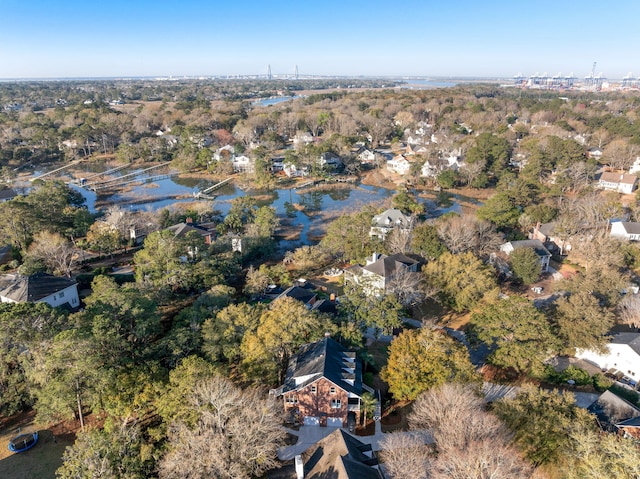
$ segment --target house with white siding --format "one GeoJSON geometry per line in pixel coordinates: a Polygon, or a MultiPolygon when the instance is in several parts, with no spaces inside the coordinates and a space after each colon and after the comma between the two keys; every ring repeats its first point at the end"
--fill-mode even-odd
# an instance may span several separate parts
{"type": "Polygon", "coordinates": [[[615,334],[607,345],[605,351],[601,352],[590,350],[578,350],[575,356],[598,366],[602,371],[607,371],[611,374],[627,381],[632,385],[636,385],[640,380],[640,333],[621,332],[615,334]]]}
{"type": "Polygon", "coordinates": [[[617,238],[632,241],[640,241],[640,223],[634,222],[613,221],[611,224],[610,237],[617,238]]]}
{"type": "Polygon", "coordinates": [[[0,302],[6,303],[43,302],[48,304],[53,307],[66,306],[75,309],[79,307],[79,299],[76,281],[63,277],[58,277],[45,273],[40,272],[29,276],[17,275],[4,275],[0,280],[0,302]]]}
{"type": "Polygon", "coordinates": [[[394,158],[387,162],[387,170],[391,171],[400,175],[404,175],[408,173],[411,167],[411,163],[406,159],[404,155],[398,155],[394,157],[394,158]]]}
{"type": "Polygon", "coordinates": [[[638,181],[638,177],[634,175],[609,172],[603,172],[598,180],[597,187],[611,191],[616,191],[625,194],[631,194],[637,187],[638,181]]]}

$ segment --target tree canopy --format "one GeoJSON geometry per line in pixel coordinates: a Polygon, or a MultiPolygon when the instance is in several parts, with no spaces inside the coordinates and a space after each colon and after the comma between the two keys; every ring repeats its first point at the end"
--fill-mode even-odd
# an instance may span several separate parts
{"type": "Polygon", "coordinates": [[[418,330],[406,330],[393,340],[389,348],[389,356],[387,364],[381,372],[381,376],[389,385],[389,390],[397,400],[413,400],[421,393],[433,387],[449,382],[468,382],[476,380],[475,372],[465,348],[443,332],[426,328],[418,330]]]}

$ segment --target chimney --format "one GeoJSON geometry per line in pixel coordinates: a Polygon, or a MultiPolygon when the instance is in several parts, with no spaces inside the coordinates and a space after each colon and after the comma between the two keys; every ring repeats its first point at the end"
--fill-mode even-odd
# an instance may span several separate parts
{"type": "Polygon", "coordinates": [[[304,479],[304,467],[301,455],[296,455],[295,458],[295,467],[297,478],[298,479],[304,479]]]}
{"type": "Polygon", "coordinates": [[[193,223],[193,219],[191,217],[187,217],[185,221],[187,224],[191,224],[193,223]]]}

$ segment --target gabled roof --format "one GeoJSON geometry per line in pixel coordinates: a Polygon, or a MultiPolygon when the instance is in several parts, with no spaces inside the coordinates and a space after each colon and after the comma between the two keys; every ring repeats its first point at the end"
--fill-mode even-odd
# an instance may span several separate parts
{"type": "Polygon", "coordinates": [[[635,184],[639,178],[635,175],[616,173],[614,172],[603,172],[600,177],[599,181],[612,183],[629,184],[635,184]]]}
{"type": "Polygon", "coordinates": [[[317,295],[314,292],[302,287],[296,286],[291,286],[282,292],[277,298],[286,297],[290,297],[306,304],[310,302],[317,295]]]}
{"type": "Polygon", "coordinates": [[[402,254],[395,254],[390,256],[380,255],[379,259],[376,261],[363,267],[363,269],[382,277],[386,278],[390,277],[399,272],[404,270],[413,265],[417,264],[418,262],[402,254]]]}
{"type": "Polygon", "coordinates": [[[200,226],[188,223],[183,222],[166,228],[168,231],[172,231],[176,237],[184,237],[190,232],[194,231],[203,236],[207,236],[211,235],[211,232],[204,228],[200,226]]]}
{"type": "Polygon", "coordinates": [[[635,352],[640,356],[640,333],[621,332],[614,335],[610,342],[612,344],[616,344],[627,345],[635,352]]]}
{"type": "Polygon", "coordinates": [[[616,424],[616,427],[635,427],[640,428],[640,416],[638,416],[620,422],[616,424]]]}
{"type": "Polygon", "coordinates": [[[640,416],[640,410],[629,402],[609,391],[605,391],[598,399],[587,408],[589,412],[596,415],[600,423],[603,428],[611,431],[615,428],[613,426],[627,419],[640,416]]]}
{"type": "Polygon", "coordinates": [[[538,231],[542,234],[548,237],[552,235],[554,232],[556,226],[556,222],[551,222],[549,223],[544,223],[540,224],[537,228],[538,231]]]}
{"type": "Polygon", "coordinates": [[[536,254],[540,257],[551,256],[551,254],[544,246],[540,240],[535,239],[531,240],[526,240],[512,241],[504,244],[510,244],[513,249],[514,250],[522,248],[529,248],[533,249],[536,254]]]}
{"type": "Polygon", "coordinates": [[[10,188],[3,188],[5,189],[0,189],[0,201],[7,200],[11,199],[17,196],[17,195],[16,191],[10,188]]]}
{"type": "Polygon", "coordinates": [[[627,234],[634,235],[640,234],[640,223],[636,222],[618,222],[620,223],[627,234]]]}
{"type": "Polygon", "coordinates": [[[374,468],[377,464],[377,460],[364,453],[372,450],[371,445],[365,444],[341,429],[337,429],[319,442],[305,453],[305,478],[310,479],[378,479],[382,477],[378,469],[374,468]]]}
{"type": "Polygon", "coordinates": [[[385,227],[389,227],[393,226],[398,225],[402,226],[408,224],[410,218],[405,215],[399,210],[394,208],[386,210],[372,218],[372,222],[374,226],[385,227]]]}
{"type": "Polygon", "coordinates": [[[46,273],[37,273],[29,276],[15,275],[7,275],[3,278],[4,282],[2,290],[0,290],[0,296],[8,298],[16,302],[36,302],[40,300],[76,284],[74,280],[62,277],[56,277],[46,273]]]}
{"type": "Polygon", "coordinates": [[[324,377],[339,387],[358,396],[362,395],[362,369],[360,361],[355,359],[355,353],[348,350],[330,337],[326,337],[322,340],[304,345],[300,348],[299,352],[290,358],[284,385],[277,390],[279,395],[289,391],[298,390],[324,377]],[[296,385],[296,379],[307,378],[304,382],[296,385]],[[355,362],[347,362],[347,358],[353,358],[355,362]],[[352,385],[349,380],[353,381],[352,385]]]}

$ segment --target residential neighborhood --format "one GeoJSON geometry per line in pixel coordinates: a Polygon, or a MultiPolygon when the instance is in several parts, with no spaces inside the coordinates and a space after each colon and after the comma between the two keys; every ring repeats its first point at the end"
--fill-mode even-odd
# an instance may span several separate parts
{"type": "Polygon", "coordinates": [[[607,94],[607,100],[582,92],[534,92],[482,83],[431,89],[404,88],[405,83],[363,79],[254,79],[90,81],[0,84],[0,144],[1,188],[0,209],[0,441],[33,445],[29,451],[0,453],[0,477],[11,464],[33,459],[44,477],[100,477],[361,478],[521,477],[526,478],[637,477],[640,422],[640,205],[634,166],[638,138],[634,92],[607,94]]]}

